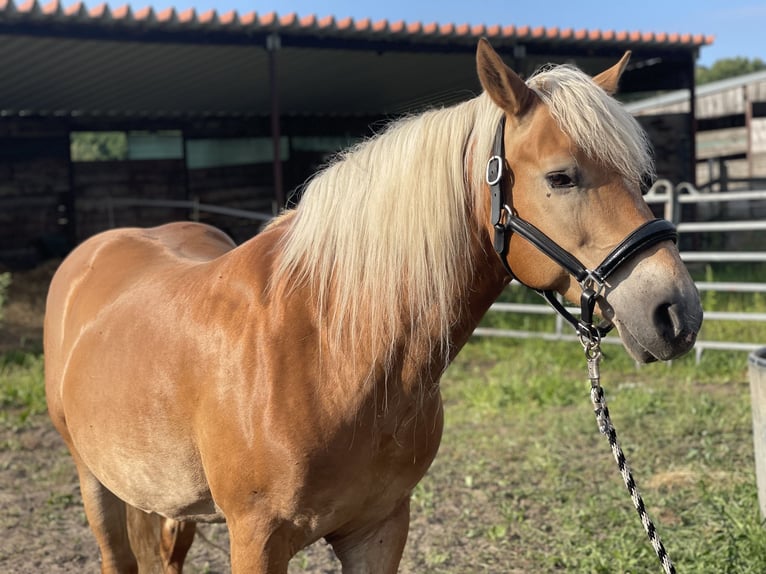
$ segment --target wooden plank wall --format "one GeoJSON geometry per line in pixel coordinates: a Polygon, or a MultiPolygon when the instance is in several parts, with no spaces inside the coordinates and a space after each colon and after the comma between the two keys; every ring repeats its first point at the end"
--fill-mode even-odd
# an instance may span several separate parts
{"type": "Polygon", "coordinates": [[[68,133],[64,127],[52,122],[27,121],[22,124],[15,122],[0,122],[0,264],[15,266],[34,263],[36,259],[58,249],[66,240],[61,237],[62,229],[59,221],[62,215],[57,208],[69,190],[68,159],[68,133]]]}
{"type": "MultiPolygon", "coordinates": [[[[69,164],[69,135],[66,129],[51,130],[49,125],[40,125],[37,130],[26,121],[23,130],[16,129],[8,122],[0,122],[0,268],[18,268],[32,266],[47,258],[63,256],[74,245],[94,234],[114,226],[150,226],[190,217],[190,210],[149,207],[126,207],[110,210],[106,198],[173,199],[183,200],[197,197],[201,203],[272,213],[271,165],[233,166],[186,171],[183,160],[84,162],[69,164]],[[65,223],[71,215],[66,208],[71,207],[70,188],[74,190],[75,220],[74,235],[65,223]]],[[[260,229],[262,222],[202,214],[199,219],[222,228],[239,243],[251,237],[260,229]]]]}
{"type": "Polygon", "coordinates": [[[692,163],[693,151],[690,139],[689,115],[684,113],[667,113],[669,114],[637,116],[636,118],[648,135],[653,147],[656,170],[658,177],[668,179],[673,182],[693,181],[692,163]]]}

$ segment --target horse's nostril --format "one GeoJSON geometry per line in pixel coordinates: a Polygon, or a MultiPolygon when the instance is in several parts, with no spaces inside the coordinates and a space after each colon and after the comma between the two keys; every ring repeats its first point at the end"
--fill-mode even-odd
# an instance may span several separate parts
{"type": "Polygon", "coordinates": [[[684,321],[683,312],[679,304],[664,303],[660,305],[655,309],[654,316],[655,323],[660,330],[666,334],[669,339],[675,339],[679,337],[687,330],[684,325],[684,321]]]}

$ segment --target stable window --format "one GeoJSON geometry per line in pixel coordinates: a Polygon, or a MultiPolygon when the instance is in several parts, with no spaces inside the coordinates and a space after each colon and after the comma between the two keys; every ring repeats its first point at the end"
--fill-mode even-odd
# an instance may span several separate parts
{"type": "MultiPolygon", "coordinates": [[[[225,138],[193,139],[187,140],[187,168],[195,169],[239,165],[265,164],[274,162],[274,152],[272,139],[268,137],[252,137],[248,138],[225,138]]],[[[280,139],[280,156],[283,161],[289,159],[289,145],[288,138],[284,137],[280,139]]]]}
{"type": "Polygon", "coordinates": [[[339,152],[350,147],[359,140],[350,136],[311,136],[307,137],[301,136],[296,136],[291,139],[292,148],[296,151],[335,153],[339,152]]]}
{"type": "Polygon", "coordinates": [[[183,159],[184,155],[183,144],[183,134],[179,131],[172,130],[168,131],[143,132],[139,131],[127,133],[128,156],[127,160],[150,160],[183,159]]]}

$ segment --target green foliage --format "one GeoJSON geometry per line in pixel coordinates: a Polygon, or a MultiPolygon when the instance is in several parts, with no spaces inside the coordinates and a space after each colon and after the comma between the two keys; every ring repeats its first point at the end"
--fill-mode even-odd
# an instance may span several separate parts
{"type": "Polygon", "coordinates": [[[128,147],[126,134],[123,132],[73,132],[71,138],[71,156],[73,161],[83,162],[124,160],[127,156],[127,151],[128,147]]]}
{"type": "MultiPolygon", "coordinates": [[[[703,292],[703,309],[714,309],[718,308],[718,292],[713,290],[703,292]]],[[[705,270],[705,282],[713,282],[715,279],[713,269],[710,265],[706,265],[705,270]]]]}
{"type": "Polygon", "coordinates": [[[705,265],[703,269],[698,266],[691,270],[692,277],[697,281],[703,280],[706,281],[755,282],[766,283],[766,264],[762,263],[747,263],[712,263],[705,265]]]}
{"type": "Polygon", "coordinates": [[[700,66],[696,68],[695,78],[698,85],[738,76],[766,69],[766,62],[758,58],[750,59],[742,57],[719,59],[710,67],[700,66]]]}
{"type": "Polygon", "coordinates": [[[8,271],[4,273],[0,273],[0,322],[2,322],[4,315],[4,308],[7,301],[7,292],[9,287],[11,283],[12,277],[8,271]]]}
{"type": "Polygon", "coordinates": [[[0,356],[0,419],[0,423],[13,424],[24,424],[30,416],[42,413],[46,410],[46,405],[44,385],[44,364],[42,355],[20,352],[12,352],[0,356]]]}

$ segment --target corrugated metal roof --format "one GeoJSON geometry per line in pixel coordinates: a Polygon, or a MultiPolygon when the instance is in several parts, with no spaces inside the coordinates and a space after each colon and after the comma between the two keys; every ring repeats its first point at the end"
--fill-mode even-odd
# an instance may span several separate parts
{"type": "Polygon", "coordinates": [[[623,49],[634,49],[634,58],[650,61],[666,59],[671,67],[714,39],[710,36],[632,31],[582,30],[506,25],[465,25],[309,16],[207,11],[123,7],[112,9],[105,3],[88,10],[81,1],[67,6],[56,0],[49,2],[0,0],[0,115],[134,117],[264,116],[270,113],[268,36],[276,33],[282,41],[277,55],[280,108],[282,115],[391,115],[436,103],[450,103],[465,99],[478,91],[473,54],[478,37],[486,36],[504,53],[519,56],[514,63],[530,71],[545,62],[575,60],[580,66],[598,71],[613,63],[623,49]]]}

